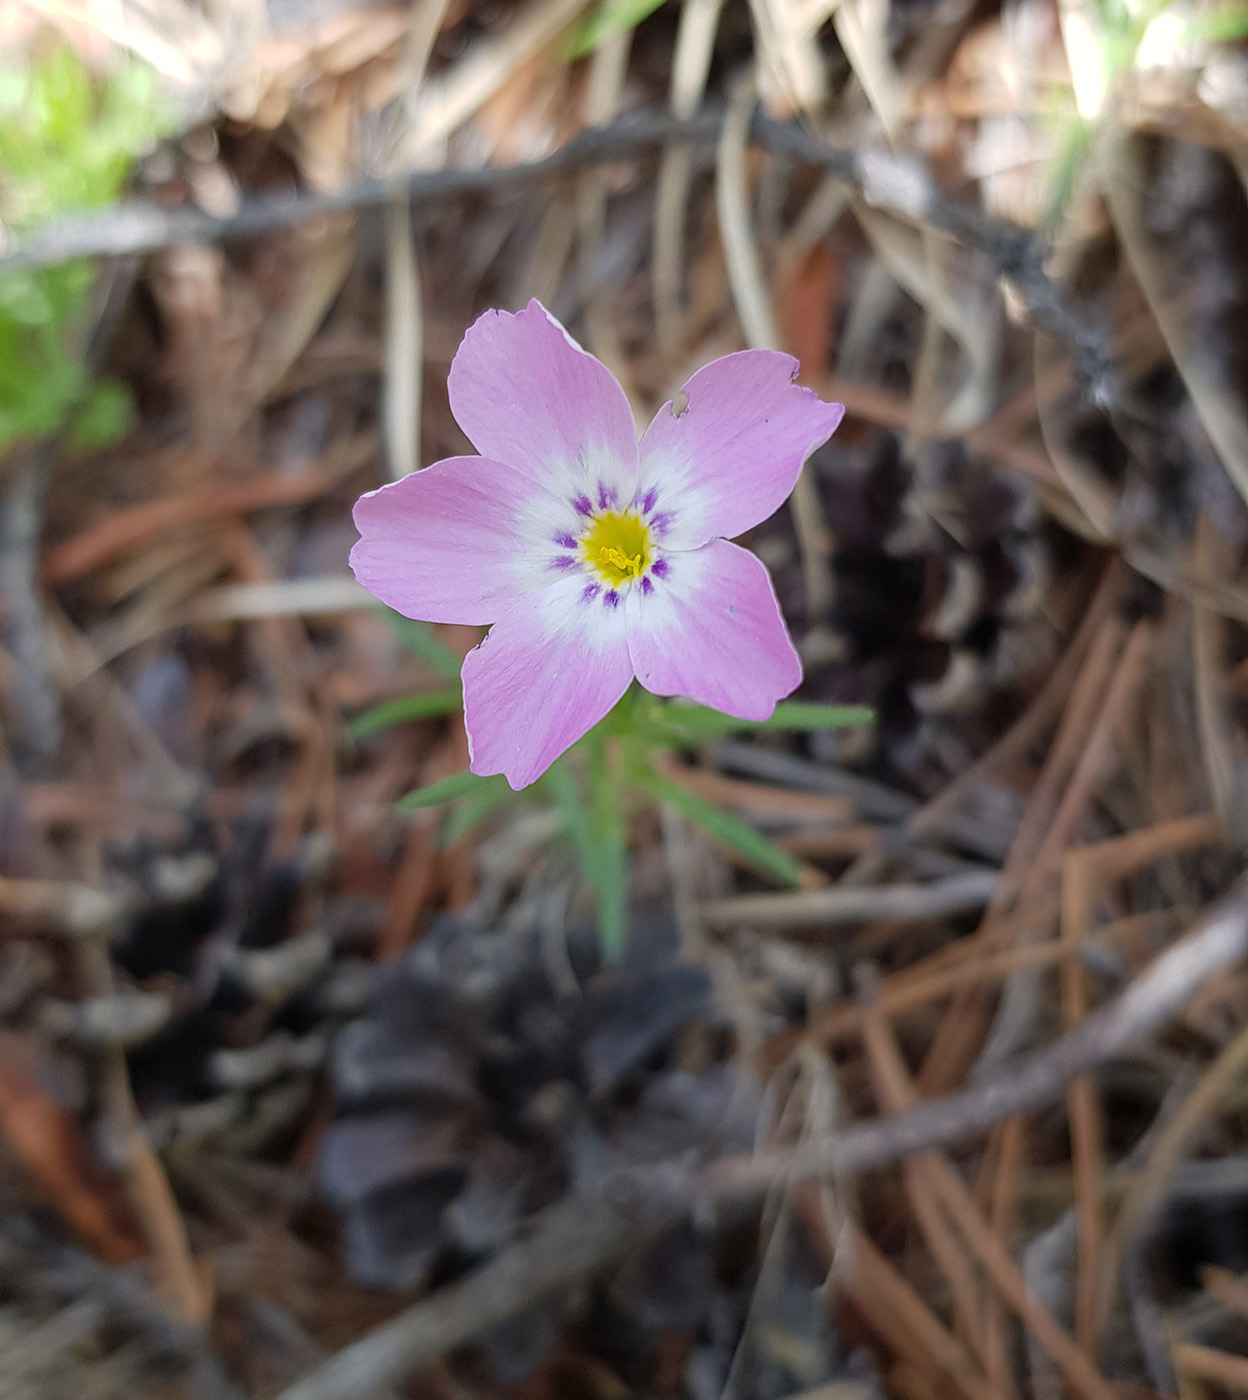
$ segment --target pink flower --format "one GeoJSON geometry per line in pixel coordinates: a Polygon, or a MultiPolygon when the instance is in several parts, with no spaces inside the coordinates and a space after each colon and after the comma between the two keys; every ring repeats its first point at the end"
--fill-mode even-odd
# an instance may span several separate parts
{"type": "Polygon", "coordinates": [[[481,455],[446,459],[361,497],[353,514],[361,536],[350,557],[356,576],[379,599],[407,617],[433,622],[493,625],[463,664],[464,710],[474,773],[503,773],[514,789],[528,785],[615,705],[635,677],[655,694],[683,696],[745,720],[762,720],[799,684],[802,673],[766,569],[751,553],[727,541],[772,514],[792,492],[804,459],[832,434],[845,411],[792,382],[799,366],[791,357],[771,351],[747,351],[723,357],[695,373],[683,388],[687,406],[664,405],[638,443],[626,395],[605,366],[583,350],[536,300],[516,314],[488,311],[469,328],[450,369],[449,394],[453,415],[481,455]]]}

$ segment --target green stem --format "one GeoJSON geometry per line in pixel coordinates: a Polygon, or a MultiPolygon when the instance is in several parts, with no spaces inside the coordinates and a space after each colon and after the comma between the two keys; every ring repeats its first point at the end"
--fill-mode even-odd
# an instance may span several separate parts
{"type": "Polygon", "coordinates": [[[591,797],[591,823],[598,852],[598,874],[597,885],[600,940],[604,961],[616,962],[623,951],[626,927],[627,887],[627,855],[623,805],[624,786],[617,741],[595,729],[585,736],[591,797]]]}

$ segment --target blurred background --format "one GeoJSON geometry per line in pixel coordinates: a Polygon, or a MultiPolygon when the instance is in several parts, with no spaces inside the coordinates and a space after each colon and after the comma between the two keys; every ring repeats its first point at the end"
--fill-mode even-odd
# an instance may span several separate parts
{"type": "Polygon", "coordinates": [[[686,1400],[1103,1400],[1248,1391],[1248,900],[1235,884],[1248,838],[1248,319],[1248,8],[1234,0],[104,0],[0,0],[0,1396],[18,1398],[686,1400]],[[800,700],[871,706],[874,723],[838,731],[736,735],[670,755],[677,790],[753,825],[796,861],[796,887],[668,802],[628,810],[630,943],[618,964],[599,957],[592,895],[543,795],[400,810],[396,801],[467,766],[454,679],[479,629],[413,626],[375,606],[347,571],[357,495],[468,446],[447,408],[449,361],[478,313],[539,298],[620,378],[642,424],[703,363],[749,345],[797,355],[803,383],[849,410],[786,507],[746,539],[769,567],[806,670],[800,700]],[[868,1133],[923,1100],[938,1100],[918,1137],[868,1133]]]}

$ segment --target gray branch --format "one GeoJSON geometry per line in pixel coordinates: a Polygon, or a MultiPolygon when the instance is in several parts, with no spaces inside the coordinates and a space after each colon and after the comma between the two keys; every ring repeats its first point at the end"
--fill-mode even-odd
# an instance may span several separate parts
{"type": "MultiPolygon", "coordinates": [[[[57,218],[10,251],[0,253],[0,275],[86,256],[117,256],[147,253],[169,245],[252,237],[339,211],[380,206],[406,192],[418,213],[455,198],[498,191],[616,161],[636,158],[672,145],[714,145],[726,115],[721,107],[709,107],[687,119],[654,109],[631,113],[606,126],[590,128],[546,158],[509,166],[425,171],[389,180],[368,179],[335,192],[270,194],[250,197],[236,213],[221,218],[190,208],[167,209],[152,201],[128,201],[106,210],[57,218]]],[[[1110,369],[1102,333],[1072,313],[1062,288],[1044,272],[1044,242],[1025,229],[988,218],[975,208],[946,197],[919,159],[876,149],[851,150],[835,147],[796,122],[781,123],[756,112],[749,136],[754,145],[845,179],[867,203],[910,220],[944,230],[963,243],[987,253],[999,275],[1013,284],[1036,323],[1074,347],[1081,374],[1099,396],[1110,369]]]]}

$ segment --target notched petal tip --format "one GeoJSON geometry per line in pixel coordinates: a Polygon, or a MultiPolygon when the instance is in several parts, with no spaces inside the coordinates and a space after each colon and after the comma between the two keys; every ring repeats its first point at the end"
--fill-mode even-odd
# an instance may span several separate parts
{"type": "Polygon", "coordinates": [[[801,364],[792,356],[775,350],[745,350],[717,359],[694,373],[682,387],[683,402],[675,397],[661,409],[642,438],[639,489],[656,488],[662,497],[662,508],[673,512],[674,526],[664,546],[678,550],[697,548],[714,538],[733,538],[770,516],[792,492],[804,460],[834,433],[843,416],[844,406],[826,403],[810,388],[795,382],[801,364]]]}
{"type": "Polygon", "coordinates": [[[536,298],[531,298],[524,309],[514,314],[518,317],[528,315],[539,315],[552,326],[558,330],[570,347],[579,353],[594,358],[567,329],[559,319],[536,298]]]}
{"type": "Polygon", "coordinates": [[[541,303],[534,299],[517,312],[493,311],[484,313],[468,329],[452,363],[447,385],[453,415],[479,453],[505,462],[569,499],[599,480],[608,480],[620,495],[631,497],[636,482],[637,436],[628,398],[607,367],[586,351],[541,303]]]}

